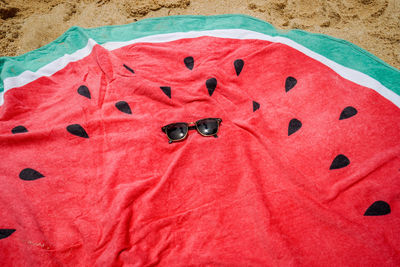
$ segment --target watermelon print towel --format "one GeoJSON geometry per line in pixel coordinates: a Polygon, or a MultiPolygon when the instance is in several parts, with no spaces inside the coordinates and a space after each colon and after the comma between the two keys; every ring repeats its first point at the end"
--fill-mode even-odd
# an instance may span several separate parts
{"type": "Polygon", "coordinates": [[[347,42],[326,36],[299,31],[281,32],[264,22],[242,15],[184,16],[149,19],[127,25],[85,29],[74,27],[52,43],[21,56],[1,58],[0,157],[0,260],[2,266],[400,266],[400,72],[363,50],[347,42]],[[222,118],[218,138],[205,137],[192,130],[184,141],[171,143],[160,127],[175,122],[192,122],[204,118],[222,118]]]}

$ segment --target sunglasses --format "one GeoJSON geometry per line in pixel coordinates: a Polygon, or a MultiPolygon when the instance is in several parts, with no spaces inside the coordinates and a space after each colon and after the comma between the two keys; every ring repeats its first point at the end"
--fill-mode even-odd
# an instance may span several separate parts
{"type": "Polygon", "coordinates": [[[215,138],[219,137],[217,135],[219,128],[222,119],[218,118],[207,118],[196,121],[189,123],[181,122],[169,124],[161,128],[162,131],[165,132],[169,140],[169,143],[180,141],[186,138],[189,130],[193,130],[195,129],[203,136],[214,136],[215,138]]]}

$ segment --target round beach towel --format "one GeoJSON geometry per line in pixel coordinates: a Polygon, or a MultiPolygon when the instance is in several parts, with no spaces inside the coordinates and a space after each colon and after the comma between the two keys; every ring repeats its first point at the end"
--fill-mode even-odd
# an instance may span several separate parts
{"type": "Polygon", "coordinates": [[[3,266],[400,266],[400,72],[367,52],[343,40],[298,30],[278,31],[268,23],[243,15],[181,16],[147,19],[132,24],[88,29],[73,27],[51,44],[17,57],[0,58],[0,146],[0,261],[3,266]],[[209,118],[221,118],[217,134],[206,136],[194,122],[209,118]],[[184,138],[175,142],[169,140],[178,129],[184,138]],[[161,128],[174,123],[186,123],[187,127],[161,128]]]}

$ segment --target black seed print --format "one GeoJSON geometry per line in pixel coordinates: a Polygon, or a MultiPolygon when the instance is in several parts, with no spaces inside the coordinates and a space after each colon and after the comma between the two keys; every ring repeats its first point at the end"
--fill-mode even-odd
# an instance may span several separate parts
{"type": "Polygon", "coordinates": [[[91,95],[89,90],[87,86],[83,85],[82,85],[78,88],[77,92],[81,95],[88,98],[89,99],[91,99],[91,95]]]}
{"type": "Polygon", "coordinates": [[[0,229],[0,239],[3,239],[8,237],[16,231],[15,229],[0,229]]]}
{"type": "Polygon", "coordinates": [[[387,202],[383,201],[376,201],[368,208],[364,214],[364,216],[379,216],[386,215],[392,212],[389,204],[387,202]]]}
{"type": "Polygon", "coordinates": [[[341,120],[349,118],[357,114],[357,110],[353,107],[351,106],[346,107],[342,112],[341,112],[339,120],[341,120]]]}
{"type": "Polygon", "coordinates": [[[297,131],[302,127],[302,122],[295,118],[293,119],[289,122],[288,131],[288,136],[289,136],[297,131]]]}
{"type": "Polygon", "coordinates": [[[297,80],[293,77],[289,76],[289,78],[288,76],[285,82],[285,88],[286,92],[287,92],[293,88],[297,83],[297,80]]]}
{"type": "Polygon", "coordinates": [[[129,67],[125,64],[122,65],[126,68],[126,69],[132,73],[135,73],[134,70],[129,67]]]}
{"type": "Polygon", "coordinates": [[[165,94],[166,95],[170,98],[171,98],[171,88],[169,87],[160,87],[161,89],[165,94]]]}
{"type": "Polygon", "coordinates": [[[238,59],[234,61],[234,65],[237,76],[239,76],[239,74],[240,74],[242,70],[244,65],[244,61],[242,59],[238,59]]]}
{"type": "Polygon", "coordinates": [[[340,154],[336,156],[332,163],[330,167],[331,170],[336,169],[344,168],[350,164],[350,160],[344,155],[340,154]]]}
{"type": "Polygon", "coordinates": [[[193,57],[189,56],[190,57],[186,57],[184,60],[184,63],[187,68],[191,70],[193,69],[194,65],[194,61],[193,57]]]}
{"type": "Polygon", "coordinates": [[[14,127],[11,131],[13,134],[28,132],[28,130],[23,126],[22,125],[14,127]]]}
{"type": "Polygon", "coordinates": [[[208,90],[209,95],[212,96],[213,93],[217,85],[217,81],[216,78],[211,78],[206,81],[206,86],[208,90]]]}
{"type": "Polygon", "coordinates": [[[115,105],[117,109],[124,113],[128,114],[132,114],[131,108],[130,107],[128,103],[124,101],[120,101],[115,104],[115,105]]]}
{"type": "Polygon", "coordinates": [[[37,171],[33,169],[29,168],[25,168],[20,172],[19,176],[22,180],[29,181],[36,180],[45,176],[43,175],[37,171]]]}
{"type": "Polygon", "coordinates": [[[254,112],[260,108],[260,104],[258,102],[254,101],[253,102],[253,112],[254,112]]]}
{"type": "Polygon", "coordinates": [[[86,132],[82,126],[78,124],[74,124],[67,126],[67,128],[66,128],[68,132],[74,135],[85,138],[89,138],[88,134],[86,132]]]}

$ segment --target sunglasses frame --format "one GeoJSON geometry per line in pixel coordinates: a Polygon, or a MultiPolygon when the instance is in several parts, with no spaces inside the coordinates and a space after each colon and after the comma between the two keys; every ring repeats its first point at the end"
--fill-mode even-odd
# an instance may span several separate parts
{"type": "Polygon", "coordinates": [[[173,123],[166,125],[161,128],[162,132],[164,132],[169,140],[169,143],[183,141],[188,136],[189,130],[193,130],[196,129],[199,134],[206,137],[211,136],[218,137],[217,135],[219,131],[220,125],[222,121],[222,119],[220,118],[205,118],[192,122],[188,123],[184,122],[179,122],[173,123]],[[208,119],[214,120],[217,122],[218,126],[216,134],[208,135],[201,133],[198,127],[198,122],[208,119]],[[176,124],[185,124],[187,128],[186,134],[180,139],[174,140],[169,137],[167,133],[167,127],[176,124]]]}

